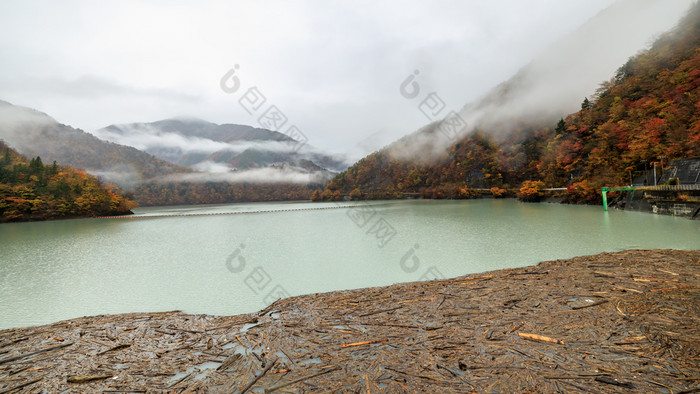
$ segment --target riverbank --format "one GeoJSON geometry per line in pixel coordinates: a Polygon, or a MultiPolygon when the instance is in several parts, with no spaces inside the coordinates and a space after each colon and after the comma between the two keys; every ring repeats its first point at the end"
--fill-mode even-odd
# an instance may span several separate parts
{"type": "Polygon", "coordinates": [[[259,313],[226,317],[186,314],[179,312],[129,314],[80,318],[47,325],[0,331],[0,392],[32,391],[115,392],[230,392],[262,389],[301,392],[333,388],[364,392],[467,392],[586,391],[611,392],[633,390],[643,392],[697,390],[700,386],[700,251],[635,250],[540,263],[536,266],[495,271],[447,280],[407,283],[390,286],[301,296],[278,301],[259,313]]]}

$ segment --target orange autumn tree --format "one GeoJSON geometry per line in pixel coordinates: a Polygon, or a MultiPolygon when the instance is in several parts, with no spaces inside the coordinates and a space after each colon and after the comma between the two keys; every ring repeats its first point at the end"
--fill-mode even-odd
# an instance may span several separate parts
{"type": "Polygon", "coordinates": [[[520,200],[528,202],[537,202],[541,200],[544,196],[544,190],[545,186],[544,182],[540,181],[525,181],[519,190],[518,197],[520,200]]]}
{"type": "Polygon", "coordinates": [[[121,195],[116,187],[101,182],[95,177],[80,170],[59,166],[55,163],[45,166],[39,157],[28,160],[0,141],[0,222],[55,219],[73,217],[90,217],[104,215],[117,215],[129,213],[137,204],[121,195]]]}

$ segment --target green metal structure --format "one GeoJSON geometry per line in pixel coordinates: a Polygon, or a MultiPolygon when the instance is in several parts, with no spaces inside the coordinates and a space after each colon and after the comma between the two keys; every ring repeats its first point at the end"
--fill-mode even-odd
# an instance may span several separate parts
{"type": "Polygon", "coordinates": [[[606,212],[608,211],[607,196],[607,192],[616,191],[631,191],[633,192],[633,194],[636,189],[636,187],[632,186],[623,186],[619,187],[602,187],[601,192],[602,192],[602,196],[604,211],[606,212]]]}

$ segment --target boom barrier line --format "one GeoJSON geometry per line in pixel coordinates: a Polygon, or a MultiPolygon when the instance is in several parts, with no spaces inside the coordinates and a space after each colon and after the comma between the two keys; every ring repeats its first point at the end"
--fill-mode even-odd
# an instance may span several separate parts
{"type": "MultiPolygon", "coordinates": [[[[315,210],[337,209],[342,208],[353,208],[367,205],[345,205],[343,206],[320,207],[314,208],[304,208],[288,209],[272,210],[250,211],[223,212],[217,213],[185,213],[179,214],[157,215],[133,215],[111,216],[103,216],[93,217],[96,219],[136,219],[174,217],[185,217],[208,216],[228,215],[245,214],[273,213],[284,212],[310,211],[315,210]]],[[[371,206],[385,205],[387,204],[371,204],[371,206]]]]}

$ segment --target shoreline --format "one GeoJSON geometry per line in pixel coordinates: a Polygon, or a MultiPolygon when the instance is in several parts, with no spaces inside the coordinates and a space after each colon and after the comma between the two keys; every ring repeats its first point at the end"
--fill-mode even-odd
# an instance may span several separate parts
{"type": "Polygon", "coordinates": [[[616,391],[700,390],[700,250],[633,250],[545,262],[532,266],[473,274],[451,279],[305,295],[277,301],[261,312],[234,316],[193,315],[180,312],[142,313],[86,317],[37,326],[0,330],[0,393],[23,390],[165,392],[233,392],[254,389],[305,391],[338,388],[354,391],[431,392],[616,391]]]}
{"type": "MultiPolygon", "coordinates": [[[[364,199],[360,200],[326,201],[298,200],[251,201],[243,202],[239,201],[224,203],[177,205],[162,205],[142,206],[136,207],[151,209],[160,208],[169,209],[181,207],[203,207],[242,204],[263,204],[267,203],[282,204],[309,203],[330,203],[363,202],[367,203],[376,202],[384,202],[414,200],[439,201],[449,201],[495,199],[510,199],[525,203],[536,204],[548,203],[554,204],[596,206],[600,204],[565,202],[561,196],[550,195],[537,202],[526,202],[514,197],[495,197],[488,195],[483,195],[479,197],[459,199],[402,198],[372,200],[364,199]]],[[[665,216],[680,217],[692,220],[700,220],[700,202],[694,201],[658,200],[651,204],[640,204],[638,200],[634,204],[628,201],[626,205],[620,195],[612,201],[609,207],[621,211],[638,212],[665,216]]],[[[45,222],[84,219],[119,219],[142,218],[131,210],[127,212],[94,216],[65,216],[24,218],[20,220],[0,221],[0,224],[45,222]]],[[[176,216],[201,216],[193,214],[191,215],[173,215],[176,216]]],[[[167,217],[167,215],[152,217],[167,217]]],[[[251,212],[238,212],[242,214],[251,212]]],[[[216,214],[207,214],[206,216],[216,214]]]]}

